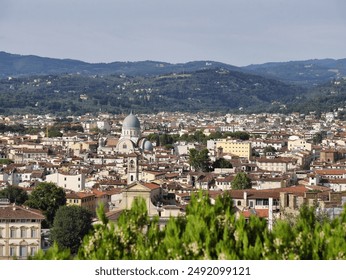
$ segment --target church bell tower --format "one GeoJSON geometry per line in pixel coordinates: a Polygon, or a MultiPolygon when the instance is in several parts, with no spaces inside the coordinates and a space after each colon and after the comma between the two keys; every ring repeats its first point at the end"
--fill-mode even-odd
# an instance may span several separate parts
{"type": "Polygon", "coordinates": [[[135,153],[133,153],[128,155],[127,170],[127,183],[128,185],[139,180],[139,174],[138,159],[138,155],[135,153]]]}

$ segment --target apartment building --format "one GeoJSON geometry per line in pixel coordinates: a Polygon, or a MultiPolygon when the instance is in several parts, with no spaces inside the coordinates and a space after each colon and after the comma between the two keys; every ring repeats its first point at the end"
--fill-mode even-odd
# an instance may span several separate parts
{"type": "Polygon", "coordinates": [[[207,141],[207,145],[208,149],[216,151],[222,151],[219,153],[225,154],[229,154],[248,159],[251,157],[252,151],[251,146],[251,142],[247,141],[236,140],[228,139],[221,139],[217,140],[211,140],[207,141]]]}
{"type": "Polygon", "coordinates": [[[9,203],[8,199],[0,199],[0,259],[26,259],[30,256],[33,256],[41,247],[41,223],[45,218],[39,210],[29,208],[9,203]]]}
{"type": "Polygon", "coordinates": [[[82,173],[78,174],[74,174],[56,173],[52,173],[54,174],[47,175],[45,181],[54,183],[60,187],[61,187],[66,190],[71,190],[77,192],[85,189],[85,174],[82,173]]]}

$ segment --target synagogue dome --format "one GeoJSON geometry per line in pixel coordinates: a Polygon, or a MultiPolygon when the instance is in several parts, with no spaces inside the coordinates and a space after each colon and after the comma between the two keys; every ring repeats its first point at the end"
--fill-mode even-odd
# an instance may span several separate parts
{"type": "Polygon", "coordinates": [[[135,128],[140,129],[140,123],[138,119],[135,115],[132,114],[132,112],[124,119],[123,124],[123,128],[135,128]]]}
{"type": "Polygon", "coordinates": [[[144,145],[144,150],[149,151],[153,151],[153,147],[151,142],[147,140],[145,140],[144,145]]]}

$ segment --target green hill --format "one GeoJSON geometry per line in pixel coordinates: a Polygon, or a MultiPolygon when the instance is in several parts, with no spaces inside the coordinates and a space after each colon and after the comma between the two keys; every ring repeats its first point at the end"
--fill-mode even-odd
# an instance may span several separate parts
{"type": "Polygon", "coordinates": [[[241,68],[244,70],[273,79],[278,79],[284,82],[290,83],[303,86],[310,87],[323,84],[334,79],[338,79],[346,76],[346,59],[341,59],[337,60],[331,59],[324,59],[320,60],[314,59],[316,60],[297,61],[273,63],[268,63],[257,65],[251,65],[241,68]]]}
{"type": "Polygon", "coordinates": [[[34,113],[82,114],[88,112],[97,112],[101,111],[113,113],[128,112],[130,108],[138,112],[181,111],[195,112],[200,111],[218,111],[227,112],[243,110],[247,112],[262,110],[269,110],[290,102],[303,91],[298,87],[258,76],[219,68],[203,70],[178,74],[171,74],[143,77],[134,77],[122,75],[99,75],[89,76],[73,74],[9,78],[0,80],[0,101],[2,105],[0,110],[0,114],[34,113]]]}
{"type": "Polygon", "coordinates": [[[113,113],[127,112],[132,109],[138,112],[181,111],[195,112],[200,111],[257,113],[262,112],[277,112],[288,113],[296,110],[302,113],[313,111],[331,111],[346,104],[346,89],[344,77],[346,76],[346,59],[335,60],[331,59],[267,63],[259,65],[251,65],[241,68],[219,62],[207,61],[196,61],[178,64],[150,61],[133,62],[89,63],[68,59],[56,59],[33,56],[23,56],[0,52],[0,114],[35,113],[57,113],[61,115],[91,113],[103,111],[113,113]]]}

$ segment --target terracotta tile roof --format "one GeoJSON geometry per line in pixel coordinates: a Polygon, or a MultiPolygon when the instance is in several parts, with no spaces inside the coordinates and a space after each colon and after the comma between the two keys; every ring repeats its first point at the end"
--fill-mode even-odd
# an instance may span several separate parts
{"type": "Polygon", "coordinates": [[[257,217],[264,218],[268,218],[269,214],[269,209],[248,209],[241,212],[239,212],[239,214],[245,216],[243,217],[248,218],[252,215],[259,216],[257,217]]]}
{"type": "Polygon", "coordinates": [[[41,211],[36,209],[28,208],[22,206],[16,205],[10,204],[12,205],[1,205],[0,208],[0,218],[3,219],[35,219],[42,220],[45,218],[41,211]]]}
{"type": "Polygon", "coordinates": [[[66,193],[66,199],[80,199],[78,195],[74,192],[70,192],[72,193],[66,193]]]}
{"type": "Polygon", "coordinates": [[[143,185],[152,190],[159,188],[160,188],[160,186],[156,184],[152,183],[142,183],[143,185]]]}
{"type": "MultiPolygon", "coordinates": [[[[250,199],[259,199],[270,198],[279,199],[281,194],[279,193],[284,192],[297,195],[298,196],[304,196],[305,193],[312,190],[326,191],[330,191],[330,189],[326,187],[316,186],[311,186],[307,187],[302,185],[296,185],[298,186],[294,186],[282,188],[269,189],[259,190],[255,189],[237,190],[229,190],[226,192],[230,193],[230,196],[235,199],[243,199],[244,197],[244,192],[248,193],[247,194],[247,198],[250,199]]],[[[225,192],[221,192],[209,191],[210,196],[215,198],[216,197],[225,192]]]]}
{"type": "Polygon", "coordinates": [[[279,158],[260,158],[256,160],[257,162],[270,163],[284,163],[295,162],[298,160],[293,158],[287,157],[281,157],[279,158]]]}
{"type": "Polygon", "coordinates": [[[121,188],[114,188],[109,190],[108,190],[105,192],[109,195],[119,194],[123,192],[125,190],[121,188]]]}
{"type": "Polygon", "coordinates": [[[80,199],[88,197],[95,197],[95,194],[91,193],[77,192],[70,192],[72,193],[67,193],[66,195],[66,199],[80,199]]]}
{"type": "Polygon", "coordinates": [[[143,173],[147,173],[152,174],[156,176],[165,175],[166,173],[166,172],[151,170],[143,170],[143,173]]]}
{"type": "Polygon", "coordinates": [[[319,175],[341,175],[346,174],[346,170],[344,169],[324,169],[320,170],[315,170],[315,173],[319,175]]]}
{"type": "Polygon", "coordinates": [[[114,221],[118,220],[118,219],[122,213],[123,213],[124,209],[116,209],[118,210],[111,211],[106,213],[106,216],[109,220],[114,222],[114,221]]]}

